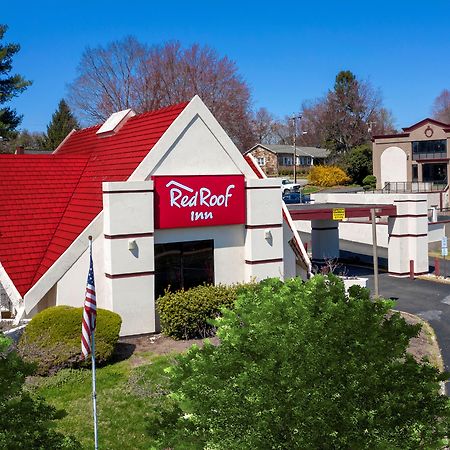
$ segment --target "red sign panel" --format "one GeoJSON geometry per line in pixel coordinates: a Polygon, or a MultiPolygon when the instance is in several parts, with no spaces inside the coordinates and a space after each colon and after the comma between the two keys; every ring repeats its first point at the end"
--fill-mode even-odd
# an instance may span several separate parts
{"type": "Polygon", "coordinates": [[[217,176],[153,176],[155,191],[155,229],[208,226],[213,226],[245,223],[245,183],[243,175],[221,175],[217,176]]]}

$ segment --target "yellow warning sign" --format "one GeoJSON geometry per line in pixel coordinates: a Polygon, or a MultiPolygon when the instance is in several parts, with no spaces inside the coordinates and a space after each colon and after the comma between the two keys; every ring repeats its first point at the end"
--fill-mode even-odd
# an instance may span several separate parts
{"type": "Polygon", "coordinates": [[[345,208],[333,208],[332,215],[333,220],[340,221],[344,220],[346,218],[345,213],[345,208]]]}

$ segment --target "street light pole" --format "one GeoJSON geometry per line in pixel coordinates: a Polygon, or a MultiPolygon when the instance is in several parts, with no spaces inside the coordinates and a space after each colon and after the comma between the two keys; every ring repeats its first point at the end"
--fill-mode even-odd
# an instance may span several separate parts
{"type": "Polygon", "coordinates": [[[297,183],[297,179],[296,160],[297,153],[296,149],[296,145],[297,125],[297,119],[301,119],[302,115],[296,116],[294,115],[292,118],[294,130],[293,137],[293,167],[294,183],[297,183]]]}

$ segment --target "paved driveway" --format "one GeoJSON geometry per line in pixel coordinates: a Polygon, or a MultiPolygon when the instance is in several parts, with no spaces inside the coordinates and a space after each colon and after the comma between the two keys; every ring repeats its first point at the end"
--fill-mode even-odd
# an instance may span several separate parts
{"type": "MultiPolygon", "coordinates": [[[[446,370],[450,371],[450,284],[444,284],[421,280],[411,280],[407,278],[396,278],[388,276],[386,273],[381,273],[379,279],[379,285],[380,295],[387,298],[395,298],[397,303],[396,308],[419,316],[428,321],[435,330],[444,361],[446,370]]],[[[357,274],[369,278],[368,282],[368,286],[373,292],[373,280],[372,269],[358,268],[349,268],[350,274],[357,274]]]]}

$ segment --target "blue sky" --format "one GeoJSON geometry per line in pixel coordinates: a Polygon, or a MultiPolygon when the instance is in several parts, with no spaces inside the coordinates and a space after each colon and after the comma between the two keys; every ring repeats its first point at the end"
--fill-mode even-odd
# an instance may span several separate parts
{"type": "Polygon", "coordinates": [[[447,28],[450,6],[449,1],[335,1],[297,2],[194,1],[172,2],[80,0],[76,2],[25,1],[9,2],[7,10],[3,9],[0,21],[10,26],[4,42],[18,42],[22,48],[14,61],[14,71],[34,81],[33,85],[10,104],[25,116],[21,127],[34,131],[44,131],[60,99],[66,95],[67,84],[76,77],[76,68],[85,47],[103,45],[127,35],[133,35],[143,42],[154,44],[176,39],[187,45],[196,42],[209,45],[235,61],[241,74],[251,87],[255,108],[266,107],[279,117],[299,110],[302,101],[322,96],[333,84],[336,73],[343,69],[351,70],[360,78],[368,80],[382,92],[385,106],[392,111],[398,127],[407,126],[429,115],[434,98],[445,88],[450,89],[450,34],[447,28]]]}

